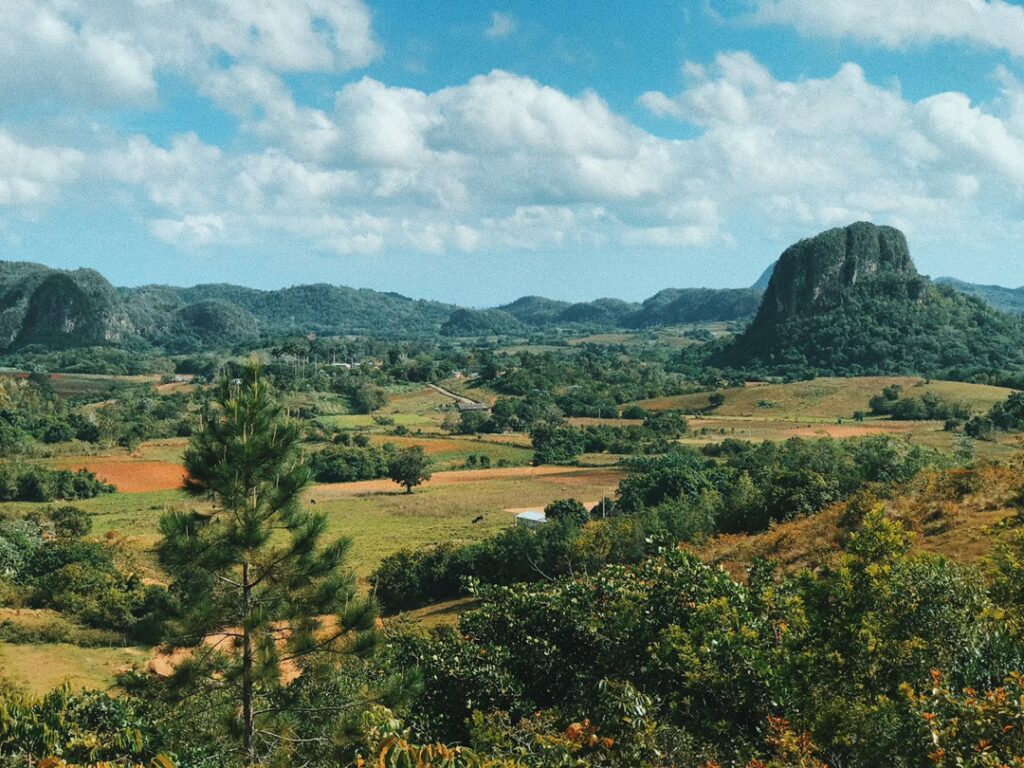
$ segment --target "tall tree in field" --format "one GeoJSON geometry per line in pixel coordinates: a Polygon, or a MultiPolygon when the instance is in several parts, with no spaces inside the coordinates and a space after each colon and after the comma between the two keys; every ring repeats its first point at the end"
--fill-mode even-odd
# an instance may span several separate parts
{"type": "Polygon", "coordinates": [[[406,492],[411,494],[413,487],[417,486],[430,479],[431,475],[429,468],[430,462],[422,446],[417,445],[401,449],[395,453],[388,463],[388,477],[396,483],[406,488],[406,492]]]}
{"type": "Polygon", "coordinates": [[[312,513],[301,505],[300,494],[312,477],[299,451],[300,427],[287,417],[255,362],[243,371],[239,385],[224,377],[210,408],[185,453],[185,488],[191,495],[213,501],[213,512],[171,513],[161,519],[160,562],[172,578],[173,616],[168,625],[169,647],[193,649],[176,669],[171,686],[182,693],[205,692],[223,704],[249,764],[275,748],[275,720],[284,714],[267,704],[268,696],[283,684],[283,675],[300,673],[316,660],[367,651],[377,642],[375,606],[358,595],[354,578],[343,567],[350,541],[344,538],[325,543],[326,516],[312,513]]]}

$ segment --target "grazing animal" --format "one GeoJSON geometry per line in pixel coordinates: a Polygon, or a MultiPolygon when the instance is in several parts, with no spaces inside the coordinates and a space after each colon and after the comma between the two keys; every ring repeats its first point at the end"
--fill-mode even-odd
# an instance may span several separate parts
{"type": "Polygon", "coordinates": [[[316,504],[316,500],[314,499],[310,499],[309,502],[311,504],[316,504]]]}
{"type": "Polygon", "coordinates": [[[483,515],[479,515],[472,520],[472,523],[475,524],[483,521],[484,518],[483,515]]]}

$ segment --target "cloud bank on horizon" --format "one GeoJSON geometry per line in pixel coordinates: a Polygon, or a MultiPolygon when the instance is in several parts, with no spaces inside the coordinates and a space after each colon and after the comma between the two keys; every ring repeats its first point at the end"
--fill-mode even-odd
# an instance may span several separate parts
{"type": "Polygon", "coordinates": [[[492,303],[531,291],[582,299],[601,293],[633,298],[667,285],[739,285],[750,282],[782,246],[824,228],[866,218],[905,229],[922,271],[1007,283],[1024,283],[1020,251],[1024,197],[1024,7],[1001,0],[760,0],[694,11],[683,3],[660,48],[617,28],[613,4],[582,24],[566,10],[562,33],[557,16],[532,17],[528,3],[493,9],[439,6],[429,20],[420,5],[397,3],[384,8],[353,0],[5,0],[0,15],[0,257],[97,267],[117,282],[230,280],[264,286],[314,280],[351,283],[470,303],[492,303]],[[949,70],[960,67],[963,81],[951,83],[949,70]]]}

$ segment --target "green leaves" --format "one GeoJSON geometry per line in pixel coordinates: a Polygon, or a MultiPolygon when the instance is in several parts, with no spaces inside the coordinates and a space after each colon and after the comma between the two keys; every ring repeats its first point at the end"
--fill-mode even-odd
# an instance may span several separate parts
{"type": "Polygon", "coordinates": [[[326,518],[303,507],[300,495],[312,479],[300,453],[300,431],[276,399],[255,362],[236,379],[224,378],[185,454],[186,488],[192,495],[212,501],[213,513],[169,514],[160,521],[163,538],[158,549],[161,563],[174,580],[170,588],[174,601],[171,644],[193,648],[192,674],[175,681],[174,691],[182,696],[227,685],[231,695],[223,702],[222,716],[236,725],[250,762],[277,749],[275,720],[280,717],[283,730],[288,713],[279,707],[260,707],[296,671],[305,669],[320,655],[322,664],[341,655],[368,653],[378,644],[375,605],[358,597],[353,577],[342,569],[350,543],[345,539],[325,543],[326,518]]]}

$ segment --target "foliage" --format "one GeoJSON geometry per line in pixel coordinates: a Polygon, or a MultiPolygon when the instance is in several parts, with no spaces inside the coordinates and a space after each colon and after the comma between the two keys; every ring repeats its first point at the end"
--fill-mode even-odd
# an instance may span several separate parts
{"type": "Polygon", "coordinates": [[[76,507],[64,506],[46,509],[27,518],[0,522],[0,576],[7,578],[15,585],[22,601],[34,607],[53,609],[90,627],[118,632],[120,637],[152,639],[152,614],[162,602],[164,590],[156,586],[145,586],[133,569],[118,564],[117,552],[110,544],[83,540],[92,525],[86,514],[76,507]]]}
{"type": "Polygon", "coordinates": [[[1024,763],[1024,676],[1016,673],[1008,676],[1002,685],[986,690],[979,690],[969,687],[958,690],[951,688],[938,669],[932,671],[931,687],[920,693],[909,691],[910,703],[927,728],[933,748],[928,755],[931,764],[938,767],[988,768],[999,766],[1016,766],[1024,763]]]}
{"type": "Polygon", "coordinates": [[[37,700],[0,682],[0,765],[37,765],[36,761],[47,756],[55,758],[52,762],[42,761],[38,765],[105,764],[131,766],[150,764],[164,768],[173,765],[163,753],[168,748],[156,723],[153,710],[144,701],[130,697],[111,697],[101,692],[84,692],[73,694],[67,686],[57,689],[37,700]]]}
{"type": "Polygon", "coordinates": [[[965,296],[946,286],[937,286],[916,275],[882,271],[872,278],[862,280],[833,297],[815,303],[804,312],[750,328],[735,344],[719,353],[714,364],[772,371],[811,370],[821,375],[919,374],[958,380],[968,380],[976,373],[1015,371],[1024,367],[1024,324],[1019,317],[1002,314],[977,299],[965,296]]]}
{"type": "Polygon", "coordinates": [[[582,432],[570,426],[548,423],[538,423],[533,426],[530,433],[531,440],[534,451],[533,463],[537,465],[548,464],[571,463],[583,453],[585,446],[582,432]]]}
{"type": "Polygon", "coordinates": [[[577,526],[584,525],[590,519],[590,514],[583,504],[574,499],[562,499],[551,502],[544,510],[547,521],[564,521],[577,526]]]}
{"type": "Polygon", "coordinates": [[[413,488],[430,479],[431,473],[429,468],[430,462],[422,446],[416,445],[400,449],[392,453],[388,460],[387,473],[388,477],[396,483],[406,488],[406,492],[411,494],[413,488]]]}
{"type": "Polygon", "coordinates": [[[239,385],[225,376],[199,430],[185,452],[186,488],[193,495],[213,499],[217,508],[212,514],[171,512],[161,519],[160,562],[172,577],[168,637],[170,646],[191,649],[191,655],[176,668],[168,693],[192,697],[199,690],[222,711],[251,763],[276,749],[278,738],[272,726],[277,710],[260,704],[282,686],[282,665],[305,666],[324,654],[360,653],[373,647],[375,607],[358,596],[353,577],[342,570],[349,539],[322,544],[327,519],[303,509],[299,496],[311,476],[299,453],[299,426],[285,417],[256,363],[245,368],[239,385]],[[329,625],[320,617],[333,615],[329,625]]]}
{"type": "Polygon", "coordinates": [[[873,415],[887,415],[896,420],[956,420],[963,421],[971,417],[970,409],[966,404],[947,401],[929,390],[919,397],[902,397],[899,385],[892,385],[884,390],[882,394],[872,397],[868,405],[873,415]]]}
{"type": "Polygon", "coordinates": [[[1008,432],[1015,432],[1024,431],[1024,392],[1014,392],[1004,402],[996,403],[987,414],[973,419],[967,423],[965,430],[968,434],[974,437],[988,437],[992,430],[998,430],[1008,432]]]}
{"type": "Polygon", "coordinates": [[[350,482],[388,477],[388,467],[396,451],[391,443],[380,447],[370,446],[333,446],[314,453],[310,456],[309,465],[314,478],[317,482],[330,483],[350,482]]]}
{"type": "Polygon", "coordinates": [[[723,465],[692,450],[679,450],[663,457],[635,459],[630,464],[632,472],[619,483],[618,499],[592,515],[574,500],[556,501],[552,508],[569,513],[549,516],[549,522],[535,531],[516,526],[479,543],[464,545],[444,544],[415,551],[402,550],[385,558],[371,576],[376,596],[392,611],[412,608],[464,594],[470,578],[486,584],[512,584],[595,570],[611,563],[635,563],[662,547],[700,540],[716,532],[759,531],[774,521],[816,512],[848,497],[868,482],[883,488],[908,481],[937,458],[934,454],[883,436],[844,442],[791,440],[781,444],[729,442],[719,450],[729,456],[723,465]]]}
{"type": "Polygon", "coordinates": [[[57,500],[75,500],[92,498],[101,494],[111,493],[116,490],[114,486],[98,480],[94,473],[83,469],[72,472],[68,470],[53,470],[34,465],[23,465],[10,462],[0,462],[0,501],[20,501],[47,502],[57,500]]]}

